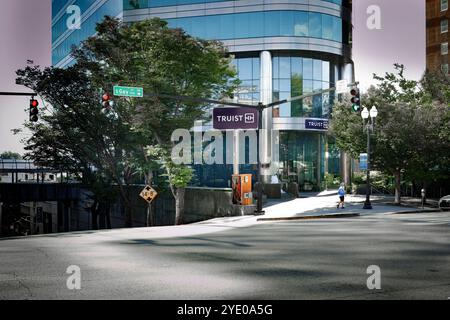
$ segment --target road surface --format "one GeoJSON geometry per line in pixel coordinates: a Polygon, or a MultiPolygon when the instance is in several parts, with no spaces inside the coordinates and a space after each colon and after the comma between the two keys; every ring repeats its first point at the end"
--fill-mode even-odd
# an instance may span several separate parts
{"type": "Polygon", "coordinates": [[[450,213],[427,213],[421,214],[378,215],[335,219],[255,223],[251,218],[231,219],[186,226],[161,228],[120,230],[54,235],[0,241],[0,299],[420,299],[450,299],[450,213]],[[369,290],[367,286],[367,268],[373,265],[379,266],[381,271],[381,290],[369,290]],[[68,290],[66,269],[70,266],[78,266],[81,271],[81,290],[68,290]]]}

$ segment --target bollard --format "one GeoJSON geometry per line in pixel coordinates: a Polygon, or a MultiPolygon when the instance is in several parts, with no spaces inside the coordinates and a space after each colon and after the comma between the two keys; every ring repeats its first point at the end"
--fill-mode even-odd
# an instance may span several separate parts
{"type": "Polygon", "coordinates": [[[422,209],[424,209],[424,205],[425,201],[426,191],[425,189],[421,189],[422,205],[422,209]]]}

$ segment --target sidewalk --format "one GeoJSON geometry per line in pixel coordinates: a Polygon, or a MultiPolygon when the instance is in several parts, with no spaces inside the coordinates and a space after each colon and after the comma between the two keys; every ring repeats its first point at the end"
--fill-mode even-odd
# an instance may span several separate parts
{"type": "Polygon", "coordinates": [[[329,218],[338,218],[358,216],[390,214],[430,212],[436,211],[436,208],[425,207],[424,210],[416,206],[400,206],[392,205],[392,199],[382,196],[371,196],[373,210],[366,210],[362,208],[365,200],[365,196],[354,195],[350,195],[346,197],[345,209],[336,209],[338,199],[337,190],[332,190],[319,193],[302,194],[303,198],[288,200],[279,200],[269,201],[264,208],[265,212],[264,216],[258,217],[257,221],[262,221],[285,220],[329,218]]]}

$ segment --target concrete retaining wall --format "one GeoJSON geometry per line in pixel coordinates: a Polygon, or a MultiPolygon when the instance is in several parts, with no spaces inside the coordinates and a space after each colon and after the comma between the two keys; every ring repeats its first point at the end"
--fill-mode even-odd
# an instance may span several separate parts
{"type": "Polygon", "coordinates": [[[191,187],[186,189],[185,202],[185,211],[184,222],[189,223],[211,219],[211,218],[233,216],[234,214],[234,209],[232,205],[232,189],[228,188],[199,188],[191,187]]]}

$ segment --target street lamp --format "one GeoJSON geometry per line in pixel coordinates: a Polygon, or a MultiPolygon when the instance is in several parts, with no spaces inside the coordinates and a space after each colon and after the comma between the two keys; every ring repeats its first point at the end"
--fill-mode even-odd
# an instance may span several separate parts
{"type": "Polygon", "coordinates": [[[371,189],[370,184],[370,133],[373,132],[375,119],[378,115],[378,110],[374,105],[369,112],[366,106],[361,113],[361,116],[363,120],[364,129],[367,133],[367,167],[366,190],[366,198],[363,209],[372,209],[370,198],[371,189]],[[368,120],[369,118],[370,116],[370,120],[368,120]]]}

